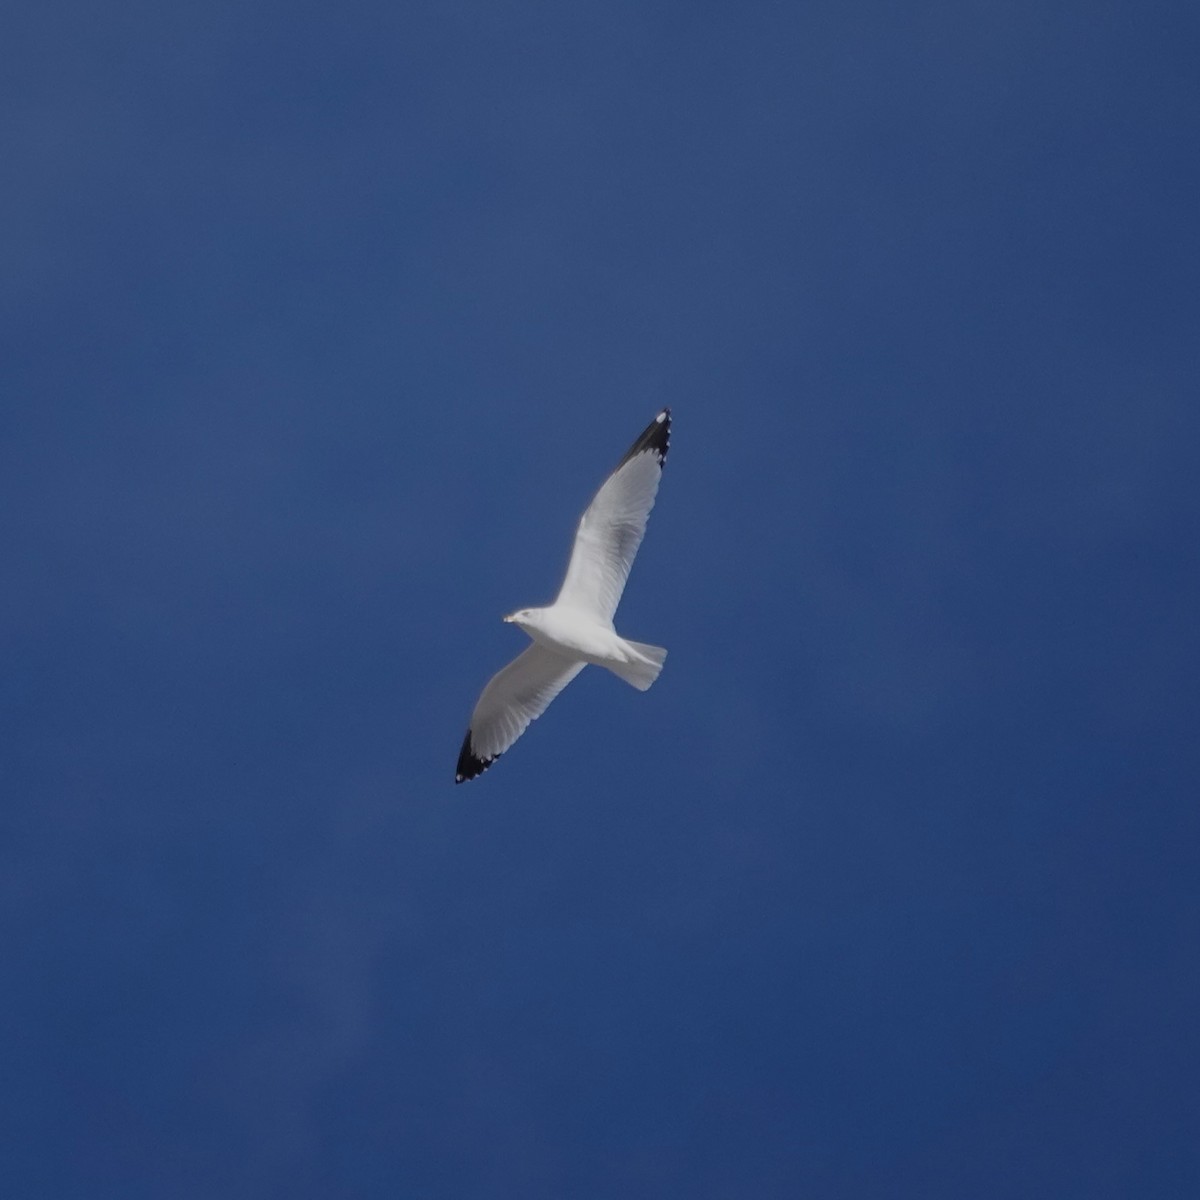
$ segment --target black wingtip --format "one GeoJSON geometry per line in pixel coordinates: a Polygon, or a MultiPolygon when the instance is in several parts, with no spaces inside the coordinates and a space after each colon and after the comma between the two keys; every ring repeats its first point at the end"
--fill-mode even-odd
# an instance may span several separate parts
{"type": "Polygon", "coordinates": [[[456,768],[455,780],[456,784],[471,780],[484,772],[495,762],[499,755],[484,759],[478,758],[471,749],[471,732],[469,729],[463,742],[456,768]]]}
{"type": "Polygon", "coordinates": [[[664,464],[668,452],[671,421],[671,409],[665,406],[636,440],[618,465],[618,469],[635,456],[648,450],[654,453],[660,466],[664,464]]]}

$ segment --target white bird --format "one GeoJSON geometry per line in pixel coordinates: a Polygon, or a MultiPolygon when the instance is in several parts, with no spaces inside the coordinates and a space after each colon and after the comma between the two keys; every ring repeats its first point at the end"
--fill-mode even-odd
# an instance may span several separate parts
{"type": "Polygon", "coordinates": [[[670,410],[665,407],[641,434],[593,498],[580,520],[564,581],[553,605],[522,609],[502,618],[526,631],[533,643],[489,681],[475,706],[456,767],[456,784],[477,777],[507,750],[588,662],[605,667],[641,691],[649,688],[658,677],[668,652],[663,648],[626,640],[615,632],[613,618],[656,497],[669,444],[670,410]]]}

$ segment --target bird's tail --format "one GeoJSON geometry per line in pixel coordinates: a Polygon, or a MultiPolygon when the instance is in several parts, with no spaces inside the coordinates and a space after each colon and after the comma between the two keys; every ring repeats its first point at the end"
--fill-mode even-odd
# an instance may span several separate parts
{"type": "Polygon", "coordinates": [[[668,652],[663,648],[647,644],[625,640],[624,644],[631,656],[626,662],[604,664],[621,678],[639,690],[645,691],[655,682],[661,671],[668,652]]]}

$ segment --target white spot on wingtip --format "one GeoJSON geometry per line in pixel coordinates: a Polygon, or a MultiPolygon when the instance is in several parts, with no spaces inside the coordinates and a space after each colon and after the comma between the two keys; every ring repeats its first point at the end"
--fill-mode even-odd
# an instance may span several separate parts
{"type": "Polygon", "coordinates": [[[665,420],[666,416],[666,410],[661,411],[656,418],[656,423],[661,423],[665,420]]]}

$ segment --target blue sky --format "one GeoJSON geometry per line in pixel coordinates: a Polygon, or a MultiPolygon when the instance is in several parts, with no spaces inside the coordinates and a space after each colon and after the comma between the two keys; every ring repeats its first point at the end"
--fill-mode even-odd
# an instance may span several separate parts
{"type": "Polygon", "coordinates": [[[3,697],[3,1193],[24,1197],[756,1197],[1085,1198],[1190,1195],[1200,1190],[1197,835],[1197,330],[1200,326],[1197,16],[1189,5],[350,3],[32,4],[10,17],[0,53],[5,187],[0,190],[0,502],[4,506],[3,697]],[[672,653],[650,693],[587,671],[485,778],[455,789],[453,765],[478,688],[523,642],[498,616],[554,595],[577,514],[631,440],[665,403],[675,414],[671,459],[618,625],[672,653]]]}

